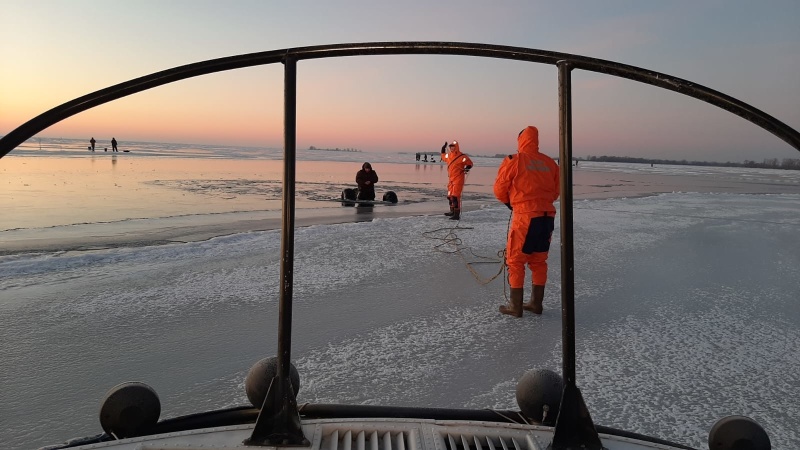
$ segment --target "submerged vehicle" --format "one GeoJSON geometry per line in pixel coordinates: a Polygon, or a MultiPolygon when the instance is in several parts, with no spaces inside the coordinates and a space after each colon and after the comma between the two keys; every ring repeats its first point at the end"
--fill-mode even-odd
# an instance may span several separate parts
{"type": "Polygon", "coordinates": [[[343,206],[367,205],[377,205],[381,204],[390,205],[398,204],[398,199],[397,194],[393,191],[387,191],[382,196],[382,200],[358,200],[359,192],[357,187],[355,188],[345,188],[341,194],[341,201],[343,206]]]}
{"type": "MultiPolygon", "coordinates": [[[[768,131],[800,150],[800,133],[771,116],[743,102],[713,90],[673,76],[623,64],[575,55],[518,47],[465,43],[429,42],[384,42],[328,45],[285,49],[222,58],[176,67],[115,85],[67,102],[30,120],[0,139],[0,157],[4,156],[30,137],[56,123],[90,108],[165,84],[212,73],[260,65],[283,63],[285,74],[283,210],[277,356],[263,359],[251,368],[245,383],[250,405],[202,412],[160,421],[161,404],[155,391],[143,383],[123,383],[112,389],[104,399],[99,413],[101,433],[46,447],[51,450],[63,448],[108,449],[308,447],[315,449],[365,449],[469,450],[658,449],[691,449],[666,437],[654,437],[595,424],[576,380],[575,303],[572,165],[560,165],[561,197],[559,216],[561,233],[562,373],[536,369],[524,375],[515,389],[519,410],[431,408],[329,404],[297,404],[296,396],[303,376],[292,365],[292,300],[295,214],[296,110],[297,61],[358,55],[405,55],[416,54],[461,55],[531,62],[557,66],[559,78],[560,161],[572,161],[572,140],[571,71],[578,70],[597,72],[645,83],[693,97],[734,113],[768,131]]],[[[769,437],[761,425],[744,416],[721,417],[709,432],[709,449],[771,449],[769,437]]],[[[87,430],[75,430],[77,436],[87,430]]]]}

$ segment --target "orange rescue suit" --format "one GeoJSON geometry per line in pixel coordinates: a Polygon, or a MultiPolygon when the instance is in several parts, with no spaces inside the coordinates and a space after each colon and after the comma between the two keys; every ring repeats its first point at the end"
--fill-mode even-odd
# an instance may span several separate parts
{"type": "Polygon", "coordinates": [[[506,252],[506,262],[508,269],[509,284],[511,288],[523,288],[526,263],[531,270],[533,284],[544,286],[547,280],[547,260],[551,237],[554,226],[555,208],[553,203],[558,199],[560,187],[558,166],[553,159],[539,152],[538,128],[529,125],[518,135],[518,154],[507,156],[500,165],[494,187],[494,193],[497,199],[512,209],[512,220],[507,239],[506,252]]]}
{"type": "Polygon", "coordinates": [[[473,165],[472,160],[465,154],[460,151],[459,142],[455,141],[449,145],[450,149],[448,153],[442,152],[441,159],[447,164],[448,170],[448,178],[447,197],[452,208],[457,209],[461,209],[461,198],[465,180],[465,174],[473,165]]]}

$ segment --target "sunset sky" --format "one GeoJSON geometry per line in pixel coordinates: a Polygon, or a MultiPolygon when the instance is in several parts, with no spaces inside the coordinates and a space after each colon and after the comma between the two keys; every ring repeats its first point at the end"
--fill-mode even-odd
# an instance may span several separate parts
{"type": "MultiPolygon", "coordinates": [[[[670,1],[401,1],[123,0],[0,0],[0,136],[54,106],[99,89],[171,67],[220,57],[299,46],[378,41],[449,41],[510,45],[590,56],[646,68],[693,81],[745,101],[800,130],[800,0],[670,1]]],[[[468,154],[513,153],[518,132],[528,124],[539,126],[543,151],[554,155],[558,149],[557,72],[554,66],[459,56],[371,56],[298,62],[298,147],[352,147],[367,151],[437,151],[444,141],[457,139],[468,154]]],[[[800,158],[800,153],[778,138],[739,117],[689,97],[623,79],[579,71],[573,73],[574,155],[619,155],[652,158],[721,161],[773,158],[800,158]]],[[[282,147],[283,66],[272,65],[210,75],[157,88],[81,113],[40,133],[42,137],[165,142],[282,147]]]]}

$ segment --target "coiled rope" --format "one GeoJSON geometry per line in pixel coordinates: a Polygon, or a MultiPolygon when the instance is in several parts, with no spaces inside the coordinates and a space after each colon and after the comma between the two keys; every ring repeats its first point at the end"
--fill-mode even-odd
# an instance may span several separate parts
{"type": "MultiPolygon", "coordinates": [[[[460,220],[450,227],[444,227],[426,231],[422,233],[425,238],[441,242],[433,247],[435,251],[451,254],[458,254],[465,266],[480,285],[484,285],[489,283],[501,275],[505,274],[506,269],[505,258],[506,251],[505,247],[497,252],[495,256],[485,256],[476,254],[471,247],[464,245],[463,240],[457,235],[457,230],[469,230],[475,228],[460,226],[460,220]],[[479,264],[499,264],[498,272],[488,278],[484,278],[477,272],[473,266],[479,264]],[[465,255],[467,253],[477,260],[469,261],[465,255]],[[444,237],[440,235],[444,232],[444,237]]],[[[504,298],[508,298],[506,294],[507,289],[507,277],[504,275],[504,298]]],[[[509,213],[506,236],[510,227],[511,216],[509,213]]]]}

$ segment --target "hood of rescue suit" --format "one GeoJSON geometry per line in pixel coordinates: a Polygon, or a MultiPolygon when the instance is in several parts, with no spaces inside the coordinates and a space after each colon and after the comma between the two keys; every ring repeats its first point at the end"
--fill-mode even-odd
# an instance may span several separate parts
{"type": "Polygon", "coordinates": [[[460,146],[458,142],[459,141],[453,141],[449,144],[448,148],[448,152],[451,156],[449,157],[451,161],[456,157],[460,155],[461,155],[460,146]]]}
{"type": "Polygon", "coordinates": [[[533,126],[528,126],[518,135],[518,152],[521,153],[530,154],[539,153],[539,133],[537,128],[533,126]]]}

